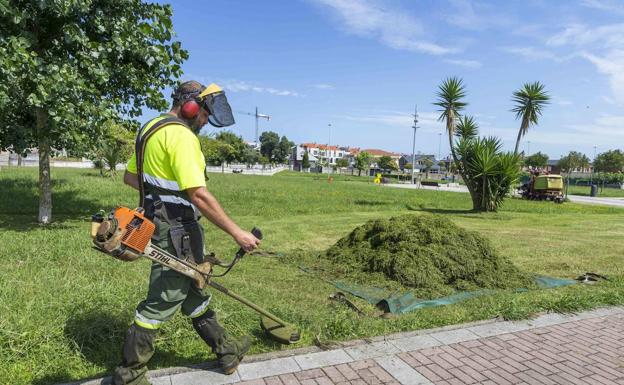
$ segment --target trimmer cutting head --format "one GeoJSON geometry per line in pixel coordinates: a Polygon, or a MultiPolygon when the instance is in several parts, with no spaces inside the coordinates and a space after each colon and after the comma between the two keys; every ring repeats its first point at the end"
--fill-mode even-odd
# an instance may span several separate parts
{"type": "Polygon", "coordinates": [[[297,343],[300,339],[300,333],[293,327],[289,325],[281,324],[265,316],[261,317],[261,326],[263,330],[264,330],[268,337],[282,344],[292,344],[297,343]]]}

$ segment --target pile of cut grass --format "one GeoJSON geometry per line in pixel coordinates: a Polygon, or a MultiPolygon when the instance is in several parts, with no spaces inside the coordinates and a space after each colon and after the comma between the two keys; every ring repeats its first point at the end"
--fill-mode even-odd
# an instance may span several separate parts
{"type": "Polygon", "coordinates": [[[358,227],[327,250],[321,257],[332,262],[347,279],[369,284],[387,279],[415,291],[421,298],[433,298],[451,294],[456,291],[465,291],[483,289],[506,289],[535,287],[533,281],[529,275],[522,272],[508,259],[497,254],[487,239],[474,232],[465,230],[444,217],[432,215],[405,215],[386,219],[372,220],[358,227]]]}

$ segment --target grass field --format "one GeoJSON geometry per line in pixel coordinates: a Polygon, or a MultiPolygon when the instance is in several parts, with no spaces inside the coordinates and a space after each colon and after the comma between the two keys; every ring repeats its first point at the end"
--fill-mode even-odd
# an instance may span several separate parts
{"type": "MultiPolygon", "coordinates": [[[[427,309],[390,319],[377,318],[373,308],[356,299],[369,316],[359,317],[350,310],[327,299],[334,287],[299,270],[295,262],[286,263],[274,257],[246,257],[221,283],[299,326],[303,333],[302,347],[319,341],[342,340],[499,317],[510,319],[525,318],[542,311],[574,311],[602,305],[624,304],[623,209],[509,199],[499,213],[473,214],[468,195],[435,191],[394,189],[369,183],[356,183],[354,178],[343,176],[330,183],[324,178],[288,173],[271,177],[211,174],[208,186],[235,220],[248,229],[257,224],[265,234],[263,249],[291,255],[320,252],[365,220],[409,213],[432,213],[450,217],[454,222],[488,237],[499,252],[509,257],[524,272],[571,278],[588,271],[611,275],[611,281],[592,286],[579,285],[520,294],[504,292],[444,307],[427,309]]],[[[88,236],[90,214],[102,209],[108,210],[117,205],[136,206],[136,192],[122,185],[120,178],[103,178],[91,170],[53,169],[54,189],[54,224],[45,228],[37,225],[37,169],[3,168],[0,172],[0,257],[4,264],[0,272],[0,384],[45,384],[104,375],[118,362],[125,329],[133,320],[134,308],[146,292],[149,262],[123,263],[92,250],[88,236]]],[[[214,358],[180,313],[161,330],[151,368],[195,363],[214,358]]],[[[256,313],[216,293],[212,303],[226,327],[234,334],[246,333],[255,336],[252,353],[283,349],[260,334],[256,313]]],[[[237,246],[228,238],[205,222],[208,248],[223,256],[233,255],[237,246]]]]}

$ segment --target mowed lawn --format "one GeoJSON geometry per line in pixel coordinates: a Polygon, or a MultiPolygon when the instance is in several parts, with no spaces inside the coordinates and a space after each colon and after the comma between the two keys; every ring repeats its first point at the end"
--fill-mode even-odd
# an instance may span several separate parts
{"type": "MultiPolygon", "coordinates": [[[[432,213],[449,217],[458,224],[487,236],[498,251],[510,258],[522,271],[570,279],[589,271],[611,276],[610,282],[520,293],[504,292],[444,307],[427,309],[395,318],[381,319],[373,308],[356,299],[368,315],[360,316],[327,298],[336,289],[323,281],[300,270],[295,262],[285,263],[278,257],[247,256],[227,277],[218,281],[297,325],[304,335],[300,346],[312,345],[316,339],[324,342],[349,339],[499,317],[510,319],[526,318],[540,311],[574,311],[603,305],[624,304],[624,209],[509,199],[499,213],[478,214],[470,212],[470,200],[467,194],[432,191],[395,189],[366,183],[367,178],[341,177],[330,183],[322,176],[288,174],[271,177],[211,174],[208,186],[235,220],[245,227],[260,226],[265,236],[262,249],[287,254],[321,252],[356,226],[370,219],[411,213],[417,215],[432,213]]],[[[100,209],[109,210],[117,205],[136,206],[136,192],[123,185],[120,177],[102,178],[93,170],[53,169],[54,189],[54,224],[45,228],[37,225],[37,169],[3,168],[0,172],[0,322],[0,384],[44,384],[105,375],[119,360],[124,333],[134,316],[134,307],[145,296],[149,267],[147,259],[126,264],[92,250],[89,237],[90,215],[100,209]]],[[[180,366],[215,359],[184,317],[179,314],[161,329],[150,368],[180,366]]],[[[262,336],[255,312],[216,292],[211,303],[230,332],[255,336],[252,353],[285,349],[262,336]]],[[[203,220],[207,229],[207,246],[223,257],[230,257],[238,247],[228,237],[203,220]]]]}

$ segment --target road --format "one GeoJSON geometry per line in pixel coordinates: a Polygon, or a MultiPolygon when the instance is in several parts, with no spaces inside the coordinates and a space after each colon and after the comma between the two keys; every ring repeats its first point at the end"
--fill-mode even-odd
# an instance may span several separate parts
{"type": "MultiPolygon", "coordinates": [[[[569,195],[569,200],[575,203],[599,205],[605,205],[617,207],[624,207],[624,198],[589,197],[585,196],[569,195]]],[[[382,186],[397,188],[420,189],[467,193],[468,191],[465,186],[453,187],[447,187],[443,185],[439,187],[429,186],[420,186],[409,184],[386,184],[382,186]]]]}

